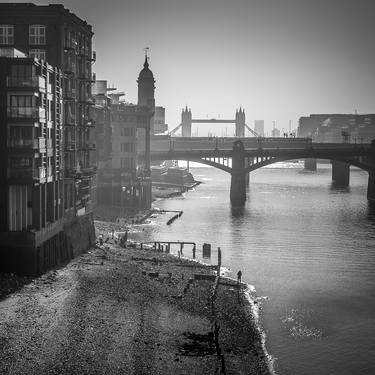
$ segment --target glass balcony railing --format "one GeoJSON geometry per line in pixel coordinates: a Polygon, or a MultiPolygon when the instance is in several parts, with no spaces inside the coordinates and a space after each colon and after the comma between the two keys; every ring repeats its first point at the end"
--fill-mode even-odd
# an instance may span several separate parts
{"type": "Polygon", "coordinates": [[[33,88],[45,88],[46,83],[45,78],[39,76],[23,77],[12,76],[8,76],[7,79],[7,87],[12,87],[33,88]]]}
{"type": "Polygon", "coordinates": [[[11,118],[30,118],[37,119],[41,118],[44,119],[46,118],[46,112],[44,108],[36,107],[8,107],[7,109],[8,117],[11,118]]]}

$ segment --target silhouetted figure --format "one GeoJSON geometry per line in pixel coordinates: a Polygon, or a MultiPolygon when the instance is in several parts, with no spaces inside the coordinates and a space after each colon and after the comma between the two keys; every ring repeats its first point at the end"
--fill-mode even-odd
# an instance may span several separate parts
{"type": "Polygon", "coordinates": [[[242,273],[240,269],[237,273],[237,281],[239,285],[242,281],[242,273]]]}

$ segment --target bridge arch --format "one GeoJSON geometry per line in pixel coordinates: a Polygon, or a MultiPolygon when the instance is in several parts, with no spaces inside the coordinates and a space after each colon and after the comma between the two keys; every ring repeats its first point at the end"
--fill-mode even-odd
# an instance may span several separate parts
{"type": "Polygon", "coordinates": [[[182,156],[170,155],[166,155],[164,156],[163,156],[162,160],[174,160],[189,161],[198,163],[214,167],[230,174],[231,174],[231,168],[223,164],[221,164],[212,160],[208,160],[211,159],[216,159],[213,157],[208,159],[195,157],[182,156]]]}
{"type": "MultiPolygon", "coordinates": [[[[310,155],[302,155],[298,157],[284,156],[286,157],[272,157],[253,164],[245,168],[245,172],[247,173],[278,162],[288,161],[298,159],[308,159],[313,157],[310,155]]],[[[321,159],[325,160],[343,162],[357,167],[369,173],[372,169],[370,166],[364,163],[359,160],[347,158],[343,158],[335,156],[330,157],[326,156],[324,157],[314,156],[313,158],[321,159]]]]}

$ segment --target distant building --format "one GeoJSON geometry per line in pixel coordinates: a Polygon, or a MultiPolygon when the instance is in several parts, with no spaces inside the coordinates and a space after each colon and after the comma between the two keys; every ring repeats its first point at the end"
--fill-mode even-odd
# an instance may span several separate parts
{"type": "Polygon", "coordinates": [[[258,135],[263,137],[264,135],[264,120],[254,120],[254,130],[258,135]]]}
{"type": "Polygon", "coordinates": [[[344,142],[344,133],[351,142],[363,142],[368,143],[375,138],[375,114],[365,114],[361,115],[355,114],[313,114],[308,117],[301,117],[299,120],[299,124],[297,132],[299,137],[312,137],[314,141],[323,142],[344,142]]]}
{"type": "Polygon", "coordinates": [[[110,151],[105,158],[107,160],[100,160],[100,153],[98,163],[98,204],[103,205],[121,207],[134,210],[147,208],[151,207],[151,182],[150,159],[150,140],[154,101],[154,79],[146,58],[143,68],[139,75],[138,82],[138,105],[132,104],[122,99],[125,93],[113,93],[108,95],[109,102],[102,102],[107,106],[110,119],[102,127],[111,127],[111,135],[105,132],[97,131],[97,137],[102,137],[105,144],[110,137],[110,151]]]}
{"type": "Polygon", "coordinates": [[[63,178],[63,153],[62,114],[63,107],[62,94],[63,73],[42,60],[30,58],[13,48],[0,48],[0,117],[2,126],[0,128],[0,159],[2,164],[0,171],[0,269],[24,273],[40,273],[69,257],[64,231],[63,178]]]}
{"type": "Polygon", "coordinates": [[[271,136],[274,137],[280,137],[280,133],[281,134],[279,129],[277,128],[273,128],[271,132],[271,136]]]}
{"type": "Polygon", "coordinates": [[[154,115],[153,120],[153,127],[152,134],[156,135],[158,134],[162,134],[168,131],[168,126],[165,122],[165,108],[160,106],[156,106],[154,115]]]}

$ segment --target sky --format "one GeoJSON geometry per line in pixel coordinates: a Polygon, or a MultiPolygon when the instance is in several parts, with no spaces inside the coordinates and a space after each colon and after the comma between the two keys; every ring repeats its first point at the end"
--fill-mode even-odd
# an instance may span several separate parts
{"type": "MultiPolygon", "coordinates": [[[[234,119],[237,107],[245,108],[247,124],[252,127],[254,119],[265,119],[266,130],[271,130],[273,120],[280,130],[287,130],[291,119],[293,128],[297,127],[299,117],[317,113],[375,113],[375,31],[373,19],[375,4],[374,0],[110,0],[102,1],[80,0],[60,0],[49,3],[60,3],[93,26],[94,36],[93,43],[98,57],[93,69],[97,74],[97,79],[105,79],[126,94],[126,101],[137,102],[137,78],[144,62],[144,48],[149,46],[150,66],[156,80],[155,103],[166,108],[166,121],[172,129],[181,122],[181,109],[187,105],[191,110],[194,118],[209,118],[234,119]]],[[[217,134],[224,131],[207,124],[199,134],[207,130],[217,134]]],[[[227,124],[228,134],[234,131],[234,125],[227,124]]],[[[46,4],[46,1],[33,1],[37,4],[46,4]]]]}

